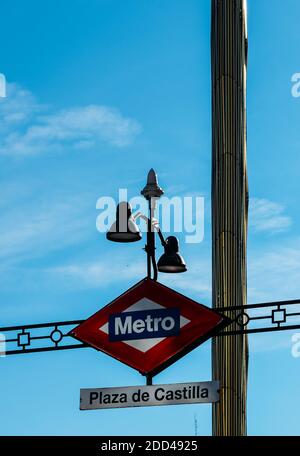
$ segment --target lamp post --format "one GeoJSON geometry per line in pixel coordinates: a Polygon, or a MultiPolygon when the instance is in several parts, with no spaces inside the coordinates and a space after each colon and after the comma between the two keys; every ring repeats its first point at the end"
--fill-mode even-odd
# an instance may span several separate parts
{"type": "MultiPolygon", "coordinates": [[[[134,242],[141,240],[142,236],[136,223],[137,219],[142,218],[147,224],[147,242],[144,249],[147,255],[147,278],[157,281],[158,272],[169,273],[181,273],[187,270],[185,262],[179,251],[179,240],[174,236],[170,236],[165,239],[154,217],[155,213],[157,199],[161,197],[164,192],[158,184],[157,176],[154,170],[151,168],[148,174],[146,186],[141,192],[148,202],[148,208],[149,212],[148,217],[139,212],[133,216],[132,209],[128,202],[120,202],[117,207],[116,220],[112,225],[106,234],[106,238],[111,241],[123,243],[134,242]],[[160,238],[161,245],[164,247],[164,252],[156,264],[155,256],[155,230],[160,238]]],[[[152,385],[152,376],[148,375],[146,379],[147,385],[152,385]]]]}
{"type": "Polygon", "coordinates": [[[179,251],[179,244],[178,239],[174,236],[170,236],[165,240],[157,222],[154,217],[156,208],[156,202],[164,193],[158,183],[157,176],[154,170],[150,169],[147,179],[147,183],[141,193],[148,202],[149,215],[147,216],[139,212],[133,216],[131,205],[127,202],[120,202],[117,207],[116,220],[106,234],[108,240],[122,243],[133,242],[141,240],[142,236],[136,223],[137,219],[142,218],[147,224],[147,242],[144,249],[147,255],[147,278],[157,281],[158,272],[171,273],[181,273],[187,270],[185,262],[179,251]],[[155,230],[160,238],[161,245],[164,247],[164,252],[156,264],[155,256],[155,230]]]}

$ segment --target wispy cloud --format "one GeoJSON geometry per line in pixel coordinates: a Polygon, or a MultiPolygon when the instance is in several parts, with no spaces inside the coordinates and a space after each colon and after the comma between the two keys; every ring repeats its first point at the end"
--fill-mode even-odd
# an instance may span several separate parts
{"type": "Polygon", "coordinates": [[[16,192],[15,195],[11,195],[9,202],[12,206],[3,208],[0,227],[0,265],[9,265],[19,263],[23,260],[35,258],[46,255],[52,252],[86,239],[89,232],[93,231],[94,227],[93,222],[88,216],[88,211],[86,195],[75,196],[65,195],[53,195],[51,199],[42,197],[38,199],[33,203],[28,199],[24,199],[18,202],[18,192],[22,190],[14,185],[11,190],[16,192]]]}
{"type": "MultiPolygon", "coordinates": [[[[119,255],[114,259],[111,255],[105,254],[99,258],[95,258],[85,261],[82,260],[55,266],[45,269],[43,274],[48,273],[48,280],[53,280],[58,286],[58,280],[62,287],[77,289],[101,289],[108,286],[112,286],[116,283],[132,281],[136,282],[142,279],[146,274],[146,259],[136,261],[135,255],[131,256],[119,255]],[[114,264],[113,273],[110,266],[108,265],[114,264]]],[[[196,261],[189,264],[189,272],[175,276],[171,274],[160,274],[159,281],[167,286],[178,290],[197,300],[210,302],[211,292],[210,270],[207,266],[204,258],[203,261],[196,261]]]]}
{"type": "Polygon", "coordinates": [[[291,217],[284,215],[285,207],[281,204],[266,199],[256,198],[251,198],[249,206],[249,229],[258,232],[264,232],[273,233],[285,231],[289,228],[292,223],[291,217]]]}
{"type": "Polygon", "coordinates": [[[120,261],[114,268],[113,274],[109,264],[110,258],[103,258],[87,262],[80,262],[68,264],[48,269],[50,276],[58,278],[68,285],[72,288],[104,288],[109,285],[113,284],[117,282],[119,283],[123,281],[134,280],[138,281],[143,278],[142,272],[145,268],[145,264],[134,262],[127,264],[120,261]]]}
{"type": "Polygon", "coordinates": [[[253,302],[261,302],[271,300],[296,299],[300,297],[300,239],[294,239],[283,245],[278,244],[264,249],[254,249],[249,252],[248,267],[248,301],[253,302]]]}
{"type": "Polygon", "coordinates": [[[144,278],[143,271],[145,272],[145,264],[141,262],[127,263],[125,257],[123,263],[118,256],[118,264],[114,266],[113,273],[110,265],[111,258],[104,254],[97,258],[95,256],[87,260],[78,259],[71,262],[63,262],[60,264],[50,266],[24,266],[21,264],[0,264],[0,283],[2,291],[10,291],[18,285],[18,291],[43,293],[48,290],[55,290],[58,292],[66,292],[82,290],[98,290],[105,289],[110,286],[118,285],[124,283],[124,289],[130,285],[144,278]]]}
{"type": "Polygon", "coordinates": [[[14,83],[9,83],[7,86],[7,96],[0,100],[0,116],[1,120],[0,127],[0,131],[2,134],[10,128],[14,128],[18,125],[24,124],[29,122],[40,112],[47,108],[36,101],[37,100],[31,92],[14,83]]]}
{"type": "Polygon", "coordinates": [[[276,351],[281,350],[285,351],[291,356],[292,341],[291,338],[291,330],[286,332],[281,332],[269,334],[255,334],[249,336],[249,348],[252,353],[263,353],[276,351]]]}
{"type": "Polygon", "coordinates": [[[7,155],[34,155],[49,152],[55,152],[68,149],[87,149],[97,146],[104,142],[116,147],[128,146],[141,130],[141,126],[136,120],[125,117],[115,108],[93,104],[81,107],[73,107],[61,110],[57,110],[40,104],[32,94],[15,84],[8,84],[8,90],[7,97],[0,100],[0,115],[2,122],[0,129],[0,153],[7,155]]]}

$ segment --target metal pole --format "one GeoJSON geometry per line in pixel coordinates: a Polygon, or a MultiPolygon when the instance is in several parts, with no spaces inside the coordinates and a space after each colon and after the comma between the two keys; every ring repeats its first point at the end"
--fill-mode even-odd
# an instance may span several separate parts
{"type": "Polygon", "coordinates": [[[149,215],[151,223],[150,226],[150,242],[151,254],[153,273],[153,280],[157,281],[158,275],[156,260],[155,255],[155,251],[156,247],[155,246],[155,232],[152,223],[154,216],[156,202],[155,198],[151,198],[149,201],[149,215]]]}
{"type": "Polygon", "coordinates": [[[151,218],[148,218],[147,223],[147,242],[145,250],[146,250],[147,256],[147,277],[150,278],[151,278],[151,218]]]}
{"type": "Polygon", "coordinates": [[[147,257],[147,277],[151,279],[151,263],[153,270],[153,280],[157,281],[157,275],[158,275],[156,262],[155,259],[155,237],[154,228],[152,224],[154,214],[156,205],[156,200],[161,197],[164,193],[162,189],[158,184],[157,175],[152,167],[148,173],[146,185],[141,192],[148,202],[149,214],[147,225],[147,243],[146,247],[147,257]]]}
{"type": "Polygon", "coordinates": [[[155,199],[151,198],[148,200],[149,216],[147,223],[147,243],[146,247],[147,257],[147,277],[151,279],[151,264],[153,271],[153,280],[157,280],[158,275],[156,262],[155,257],[155,233],[152,224],[155,208],[155,199]]]}
{"type": "MultiPolygon", "coordinates": [[[[247,29],[246,0],[212,0],[211,58],[212,64],[212,236],[213,250],[212,255],[213,269],[212,273],[213,307],[229,309],[224,313],[233,319],[237,316],[237,310],[230,310],[231,306],[246,305],[246,248],[248,196],[246,166],[246,82],[247,48],[247,29]]],[[[248,353],[247,336],[241,335],[213,339],[212,369],[214,380],[220,380],[220,402],[213,405],[213,436],[237,436],[246,435],[246,398],[248,353]]],[[[237,324],[232,326],[233,331],[237,329],[237,324]]]]}
{"type": "Polygon", "coordinates": [[[153,383],[153,377],[151,375],[147,375],[146,378],[146,384],[147,386],[151,386],[153,383]]]}

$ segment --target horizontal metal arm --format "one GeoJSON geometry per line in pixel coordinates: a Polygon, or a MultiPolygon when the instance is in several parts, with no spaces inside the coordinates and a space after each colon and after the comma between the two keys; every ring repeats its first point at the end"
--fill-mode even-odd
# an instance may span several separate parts
{"type": "MultiPolygon", "coordinates": [[[[230,308],[220,308],[216,310],[231,318],[233,322],[215,336],[233,336],[241,334],[251,334],[267,332],[292,330],[300,329],[300,300],[285,301],[273,302],[256,304],[252,304],[244,306],[235,306],[230,308]]],[[[85,320],[70,320],[70,321],[34,324],[5,327],[0,328],[0,356],[58,350],[63,350],[88,347],[87,345],[74,340],[69,334],[72,329],[85,320]]]]}
{"type": "Polygon", "coordinates": [[[4,327],[0,328],[0,356],[48,351],[59,350],[63,350],[86,347],[88,345],[75,341],[68,333],[76,326],[83,322],[85,320],[72,320],[70,321],[35,324],[23,325],[8,327],[4,327]]]}
{"type": "Polygon", "coordinates": [[[236,306],[229,308],[217,308],[216,310],[230,317],[234,322],[217,335],[219,336],[245,334],[251,334],[265,332],[293,330],[300,329],[300,299],[295,300],[279,301],[245,305],[246,306],[236,306]]]}

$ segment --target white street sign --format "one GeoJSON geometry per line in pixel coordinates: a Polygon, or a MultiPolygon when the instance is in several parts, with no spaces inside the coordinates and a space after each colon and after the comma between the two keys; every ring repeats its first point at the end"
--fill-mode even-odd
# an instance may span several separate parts
{"type": "Polygon", "coordinates": [[[120,387],[110,388],[80,389],[80,410],[87,410],[132,407],[168,405],[204,403],[211,403],[219,401],[219,381],[214,381],[210,382],[200,382],[143,386],[120,387]]]}

